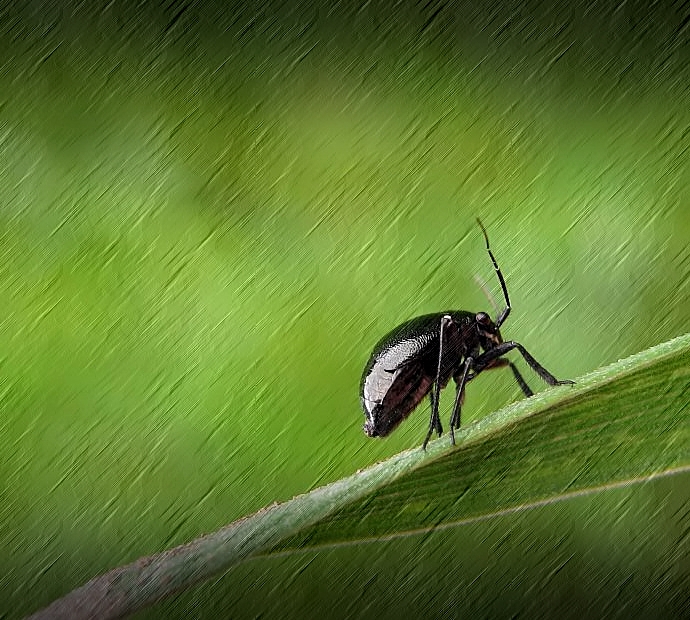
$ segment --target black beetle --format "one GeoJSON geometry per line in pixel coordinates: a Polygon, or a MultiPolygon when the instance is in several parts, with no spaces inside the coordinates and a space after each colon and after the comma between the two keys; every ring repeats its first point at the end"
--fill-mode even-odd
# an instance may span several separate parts
{"type": "Polygon", "coordinates": [[[430,394],[431,412],[429,427],[423,445],[424,450],[434,430],[440,436],[443,431],[438,412],[440,390],[446,386],[452,376],[456,384],[456,397],[450,421],[451,443],[455,443],[454,430],[460,427],[461,411],[466,383],[486,369],[508,366],[526,397],[534,394],[514,364],[503,356],[514,349],[518,350],[532,369],[549,385],[573,384],[570,380],[559,381],[535,360],[521,344],[513,341],[504,342],[499,330],[509,315],[511,306],[505,281],[489,245],[488,235],[481,221],[476,219],[485,237],[486,247],[501,285],[506,305],[494,322],[485,311],[476,313],[454,310],[420,316],[401,324],[381,339],[375,346],[363,373],[360,386],[360,396],[365,415],[364,432],[370,437],[383,437],[391,433],[416,407],[426,395],[430,394]]]}

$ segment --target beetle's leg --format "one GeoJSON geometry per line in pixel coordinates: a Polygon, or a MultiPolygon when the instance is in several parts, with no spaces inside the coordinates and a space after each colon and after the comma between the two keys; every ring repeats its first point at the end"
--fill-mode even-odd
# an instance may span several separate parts
{"type": "MultiPolygon", "coordinates": [[[[508,341],[497,345],[493,348],[485,352],[476,359],[474,365],[475,374],[480,372],[488,367],[495,360],[514,349],[517,349],[531,368],[548,384],[552,386],[566,384],[573,384],[574,382],[570,380],[558,380],[534,359],[521,344],[513,341],[508,341]]],[[[516,380],[519,374],[520,373],[516,373],[516,380]]]]}
{"type": "Polygon", "coordinates": [[[464,392],[466,383],[468,379],[469,370],[474,361],[472,357],[467,357],[464,364],[462,375],[457,375],[454,377],[456,384],[456,393],[454,405],[450,421],[450,432],[452,445],[455,445],[454,429],[460,427],[461,411],[462,402],[464,399],[464,392]]]}
{"type": "Polygon", "coordinates": [[[442,315],[439,330],[439,351],[436,375],[434,383],[432,387],[432,394],[431,398],[432,408],[428,431],[422,447],[424,451],[434,430],[437,430],[439,437],[442,432],[441,424],[438,412],[440,392],[440,381],[443,353],[443,337],[446,326],[450,324],[452,320],[451,315],[442,315]]]}
{"type": "Polygon", "coordinates": [[[531,389],[517,368],[513,363],[509,361],[508,364],[512,371],[515,378],[523,393],[527,397],[534,395],[531,389]]]}
{"type": "MultiPolygon", "coordinates": [[[[517,368],[511,361],[503,358],[497,358],[494,362],[490,364],[490,368],[495,368],[509,366],[512,371],[515,378],[524,395],[528,398],[534,394],[526,382],[517,368]]],[[[476,374],[468,377],[468,380],[476,376],[476,374]]]]}
{"type": "Polygon", "coordinates": [[[490,248],[488,236],[486,230],[478,217],[477,222],[482,230],[486,243],[486,247],[500,283],[506,304],[506,306],[497,318],[495,322],[495,325],[497,329],[504,323],[511,311],[511,306],[507,288],[504,277],[492,252],[490,248]]]}
{"type": "MultiPolygon", "coordinates": [[[[443,429],[441,424],[440,415],[437,415],[435,425],[434,429],[439,437],[443,433],[443,429]]],[[[438,412],[438,405],[435,400],[435,390],[432,389],[429,394],[430,398],[432,412],[435,408],[438,412]]]]}

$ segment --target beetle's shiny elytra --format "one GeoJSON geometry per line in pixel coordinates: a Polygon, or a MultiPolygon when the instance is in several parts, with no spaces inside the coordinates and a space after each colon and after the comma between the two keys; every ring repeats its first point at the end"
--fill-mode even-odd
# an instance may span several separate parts
{"type": "Polygon", "coordinates": [[[434,430],[440,436],[443,431],[438,412],[440,390],[453,378],[456,385],[455,401],[450,420],[451,442],[455,443],[454,430],[460,427],[461,414],[465,385],[486,369],[509,366],[524,395],[530,397],[533,393],[514,364],[503,356],[514,349],[518,350],[531,368],[549,385],[573,384],[570,380],[559,381],[544,368],[516,341],[503,341],[499,329],[510,313],[511,308],[506,284],[489,245],[488,236],[482,222],[476,219],[484,235],[487,249],[503,291],[506,306],[493,322],[487,313],[452,310],[420,316],[401,324],[385,336],[377,343],[363,372],[360,388],[361,403],[365,414],[364,432],[371,437],[383,437],[391,433],[417,406],[426,395],[430,395],[431,411],[428,431],[423,444],[424,450],[434,430]]]}

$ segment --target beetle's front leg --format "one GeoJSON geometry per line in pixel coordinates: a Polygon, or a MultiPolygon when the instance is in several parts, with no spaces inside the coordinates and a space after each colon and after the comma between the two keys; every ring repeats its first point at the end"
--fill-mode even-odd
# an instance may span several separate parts
{"type": "Polygon", "coordinates": [[[464,391],[466,383],[467,383],[470,369],[473,365],[474,361],[472,357],[467,357],[464,364],[462,373],[454,376],[454,379],[456,383],[456,393],[454,405],[450,421],[450,427],[451,443],[455,445],[454,429],[460,427],[461,415],[461,408],[464,397],[464,391]]]}
{"type": "MultiPolygon", "coordinates": [[[[540,364],[536,360],[521,344],[513,341],[508,341],[497,345],[493,348],[485,352],[477,358],[474,369],[476,375],[495,362],[496,359],[501,357],[512,350],[517,349],[531,368],[550,386],[569,384],[575,383],[570,380],[558,380],[540,364]]],[[[527,393],[523,387],[523,392],[527,393]]],[[[518,375],[516,374],[519,383],[518,375]]]]}

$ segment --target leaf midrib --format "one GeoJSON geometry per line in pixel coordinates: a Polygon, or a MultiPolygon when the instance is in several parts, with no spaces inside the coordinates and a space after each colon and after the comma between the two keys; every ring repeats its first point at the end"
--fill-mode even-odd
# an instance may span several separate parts
{"type": "Polygon", "coordinates": [[[667,468],[648,475],[618,480],[600,485],[582,488],[569,492],[556,494],[540,499],[511,506],[494,511],[479,514],[430,526],[404,530],[378,536],[350,538],[352,539],[321,543],[297,548],[289,548],[281,550],[269,550],[254,554],[251,558],[278,558],[294,556],[326,549],[344,548],[379,543],[408,537],[424,535],[434,531],[441,531],[479,523],[556,504],[575,500],[584,497],[589,497],[625,488],[633,487],[664,478],[690,473],[690,464],[677,467],[667,468]]]}

